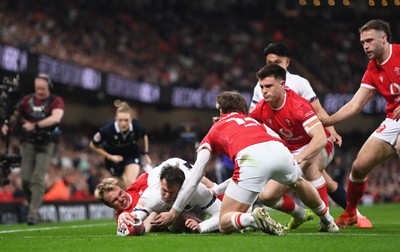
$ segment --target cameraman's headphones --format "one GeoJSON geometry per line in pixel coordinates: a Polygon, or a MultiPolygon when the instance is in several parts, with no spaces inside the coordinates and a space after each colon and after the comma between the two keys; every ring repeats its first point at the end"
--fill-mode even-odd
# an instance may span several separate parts
{"type": "Polygon", "coordinates": [[[53,89],[53,84],[49,75],[48,74],[40,73],[36,78],[44,79],[48,84],[48,87],[51,92],[53,89]]]}

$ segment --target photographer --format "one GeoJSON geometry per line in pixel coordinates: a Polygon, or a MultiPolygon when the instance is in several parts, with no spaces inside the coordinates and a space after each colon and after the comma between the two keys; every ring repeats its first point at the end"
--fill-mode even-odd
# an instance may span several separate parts
{"type": "MultiPolygon", "coordinates": [[[[53,154],[57,137],[59,133],[58,126],[64,114],[64,100],[59,96],[51,94],[52,84],[50,77],[46,74],[39,74],[34,81],[35,92],[24,96],[20,102],[19,105],[11,119],[11,122],[21,126],[19,134],[21,144],[20,151],[22,159],[21,162],[21,171],[23,188],[29,203],[29,211],[27,217],[27,225],[34,225],[40,220],[39,209],[42,204],[45,190],[44,185],[44,178],[53,154]]],[[[8,124],[4,124],[1,130],[4,135],[8,134],[10,129],[8,124]]]]}

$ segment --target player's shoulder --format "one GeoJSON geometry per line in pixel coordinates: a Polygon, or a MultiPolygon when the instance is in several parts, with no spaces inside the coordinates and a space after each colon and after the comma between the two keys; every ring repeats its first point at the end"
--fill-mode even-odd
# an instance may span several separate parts
{"type": "Polygon", "coordinates": [[[100,131],[102,131],[113,132],[115,129],[115,125],[114,127],[115,121],[114,119],[110,119],[108,120],[101,126],[100,131]]]}
{"type": "Polygon", "coordinates": [[[188,162],[182,159],[177,157],[173,157],[166,160],[159,165],[161,168],[161,169],[166,166],[177,166],[181,169],[185,171],[191,169],[192,166],[188,164],[188,162]]]}
{"type": "Polygon", "coordinates": [[[133,118],[131,122],[134,127],[142,127],[143,126],[140,120],[135,118],[133,118]]]}
{"type": "Polygon", "coordinates": [[[164,163],[163,161],[161,165],[164,165],[162,164],[167,165],[165,164],[174,165],[180,165],[186,163],[186,161],[182,159],[177,157],[172,157],[174,158],[170,158],[164,161],[164,163]]]}
{"type": "Polygon", "coordinates": [[[392,48],[395,52],[396,51],[400,53],[400,44],[392,44],[392,48]]]}
{"type": "Polygon", "coordinates": [[[296,83],[300,83],[310,85],[310,82],[305,78],[299,75],[290,73],[291,72],[287,72],[286,77],[286,82],[295,81],[296,83]]]}
{"type": "Polygon", "coordinates": [[[392,47],[391,60],[392,58],[398,63],[394,63],[397,65],[400,60],[400,44],[391,44],[392,47]]]}
{"type": "Polygon", "coordinates": [[[263,99],[259,101],[254,108],[250,113],[251,116],[253,116],[260,113],[261,111],[262,113],[265,109],[270,107],[270,104],[263,99]]]}
{"type": "MultiPolygon", "coordinates": [[[[308,106],[309,104],[309,102],[304,98],[298,94],[293,90],[291,89],[287,89],[286,92],[288,98],[289,104],[290,104],[292,108],[297,107],[299,108],[304,106],[308,106]]],[[[294,110],[293,112],[295,112],[294,110]]]]}
{"type": "Polygon", "coordinates": [[[136,203],[135,209],[146,208],[148,208],[154,210],[159,206],[162,205],[162,198],[160,192],[160,186],[158,183],[153,185],[146,188],[146,189],[138,200],[137,205],[136,203]]]}

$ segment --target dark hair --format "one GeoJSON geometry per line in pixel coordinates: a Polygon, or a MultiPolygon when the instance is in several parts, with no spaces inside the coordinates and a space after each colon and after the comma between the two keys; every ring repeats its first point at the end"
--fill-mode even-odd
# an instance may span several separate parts
{"type": "Polygon", "coordinates": [[[167,183],[168,186],[175,185],[183,186],[181,185],[183,184],[185,179],[185,175],[184,172],[177,166],[167,165],[163,167],[160,174],[160,180],[165,179],[167,183]]]}
{"type": "Polygon", "coordinates": [[[372,30],[382,31],[387,35],[387,39],[389,43],[391,43],[392,35],[389,23],[379,19],[374,19],[369,21],[360,28],[359,29],[359,33],[361,33],[365,31],[372,30]]]}
{"type": "Polygon", "coordinates": [[[247,106],[247,102],[243,96],[239,92],[235,91],[225,91],[217,96],[216,98],[216,102],[218,106],[218,109],[221,109],[222,113],[235,112],[241,112],[247,114],[248,110],[247,106]]]}
{"type": "Polygon", "coordinates": [[[289,48],[284,45],[283,43],[279,42],[269,43],[268,45],[264,50],[264,56],[266,56],[270,54],[274,54],[282,57],[286,57],[290,58],[290,52],[289,48]]]}
{"type": "Polygon", "coordinates": [[[286,70],[280,66],[276,64],[270,64],[263,67],[257,71],[256,75],[260,80],[270,76],[274,76],[277,80],[278,79],[286,80],[286,70]]]}

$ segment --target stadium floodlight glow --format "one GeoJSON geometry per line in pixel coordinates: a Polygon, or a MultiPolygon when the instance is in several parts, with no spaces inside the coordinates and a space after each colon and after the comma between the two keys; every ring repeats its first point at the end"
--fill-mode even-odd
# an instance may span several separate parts
{"type": "Polygon", "coordinates": [[[299,4],[302,6],[303,6],[307,5],[307,1],[305,0],[299,0],[299,4]]]}
{"type": "Polygon", "coordinates": [[[335,0],[328,0],[328,5],[330,6],[334,6],[335,4],[335,0]]]}
{"type": "Polygon", "coordinates": [[[320,0],[314,0],[313,2],[314,6],[320,6],[321,4],[320,0]]]}

